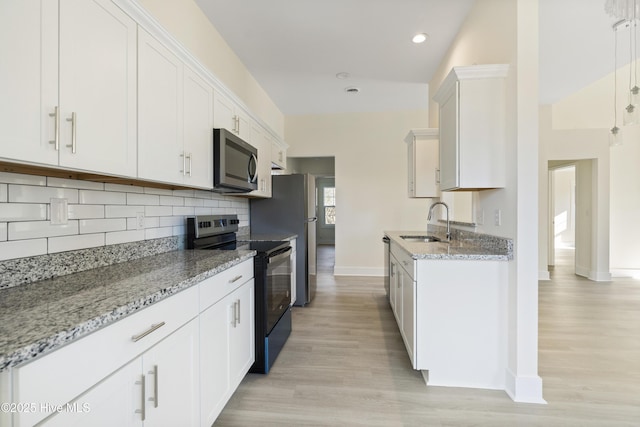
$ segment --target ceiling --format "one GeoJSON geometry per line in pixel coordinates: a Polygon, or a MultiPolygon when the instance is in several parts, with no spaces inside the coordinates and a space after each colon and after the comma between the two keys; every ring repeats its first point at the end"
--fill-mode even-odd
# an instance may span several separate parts
{"type": "MultiPolygon", "coordinates": [[[[323,0],[196,0],[197,4],[282,112],[286,115],[426,109],[428,104],[428,83],[474,3],[474,0],[323,0]],[[428,41],[420,45],[410,42],[414,34],[428,32],[428,41]],[[356,87],[361,91],[356,94],[345,92],[347,87],[356,87]],[[335,78],[341,72],[349,73],[350,77],[343,79],[335,78]]],[[[613,19],[604,13],[604,0],[539,0],[540,20],[540,103],[552,103],[605,76],[613,70],[613,19]]],[[[619,63],[629,62],[628,57],[623,55],[619,63]]]]}

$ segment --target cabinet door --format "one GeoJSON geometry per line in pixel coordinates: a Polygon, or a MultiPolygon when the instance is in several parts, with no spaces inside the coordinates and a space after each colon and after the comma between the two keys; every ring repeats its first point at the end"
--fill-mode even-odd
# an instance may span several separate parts
{"type": "Polygon", "coordinates": [[[183,182],[187,160],[184,156],[183,147],[183,64],[175,55],[145,31],[140,28],[138,41],[139,93],[139,111],[138,118],[139,128],[138,151],[139,155],[138,174],[140,178],[179,184],[183,182]]]}
{"type": "Polygon", "coordinates": [[[458,167],[459,153],[459,149],[458,138],[459,134],[458,111],[458,101],[459,83],[456,83],[455,88],[444,102],[440,104],[439,117],[439,122],[440,142],[439,146],[440,174],[440,190],[447,190],[459,187],[459,171],[458,167]]]}
{"type": "Polygon", "coordinates": [[[257,154],[258,160],[257,170],[258,174],[258,188],[250,193],[251,196],[266,197],[271,197],[272,192],[271,189],[271,140],[267,138],[263,129],[259,125],[255,124],[252,127],[251,140],[251,144],[259,150],[257,154]]]}
{"type": "MultiPolygon", "coordinates": [[[[249,116],[236,106],[235,111],[235,115],[237,123],[237,129],[236,133],[245,141],[250,142],[251,140],[251,124],[252,122],[249,116]]],[[[270,154],[269,156],[269,163],[270,161],[270,154]]],[[[270,152],[270,146],[269,149],[270,152]]]]}
{"type": "Polygon", "coordinates": [[[416,367],[414,354],[415,344],[415,287],[415,283],[406,271],[401,268],[402,280],[402,333],[406,348],[413,367],[416,367]]]}
{"type": "Polygon", "coordinates": [[[395,318],[400,330],[402,330],[402,319],[403,321],[402,312],[403,308],[402,293],[402,279],[403,281],[402,269],[399,262],[393,257],[391,259],[391,270],[393,271],[393,275],[390,280],[390,300],[395,318]]]}
{"type": "Polygon", "coordinates": [[[235,309],[235,318],[231,325],[229,346],[230,358],[229,372],[230,376],[230,384],[233,391],[236,388],[244,377],[255,360],[255,321],[254,298],[254,280],[252,279],[231,294],[231,304],[236,304],[235,309]]]}
{"type": "Polygon", "coordinates": [[[413,141],[408,144],[409,164],[409,193],[410,197],[440,197],[439,184],[439,172],[438,139],[434,137],[425,138],[423,137],[415,137],[413,141]]]}
{"type": "Polygon", "coordinates": [[[0,85],[0,158],[52,165],[58,165],[58,153],[51,141],[55,141],[54,118],[48,115],[53,114],[58,103],[58,2],[43,0],[1,0],[0,6],[0,85]]]}
{"type": "Polygon", "coordinates": [[[76,169],[134,177],[136,173],[136,50],[136,23],[109,0],[60,0],[60,44],[59,48],[60,66],[59,86],[60,100],[60,165],[76,169]]]}
{"type": "Polygon", "coordinates": [[[389,299],[390,305],[395,317],[396,309],[396,298],[397,276],[397,264],[394,258],[390,256],[389,269],[389,299]]]}
{"type": "Polygon", "coordinates": [[[184,72],[184,147],[187,172],[185,178],[184,183],[190,186],[208,189],[213,189],[213,88],[186,66],[184,72]]]}
{"type": "Polygon", "coordinates": [[[228,365],[229,367],[229,351],[228,353],[230,325],[232,314],[231,306],[224,299],[208,308],[200,314],[200,382],[201,426],[211,426],[225,405],[230,391],[228,365]]]}
{"type": "Polygon", "coordinates": [[[271,154],[271,162],[284,170],[286,167],[286,149],[279,144],[275,141],[272,141],[271,154]]]}
{"type": "Polygon", "coordinates": [[[199,403],[198,320],[194,319],[152,348],[143,354],[143,371],[146,381],[146,396],[145,425],[154,426],[196,426],[199,422],[199,403]]]}
{"type": "Polygon", "coordinates": [[[121,426],[125,427],[132,426],[142,426],[142,377],[141,373],[142,363],[141,358],[137,358],[114,373],[66,406],[64,411],[61,411],[45,421],[42,425],[48,427],[79,427],[90,426],[103,427],[121,426]]]}
{"type": "Polygon", "coordinates": [[[231,100],[226,97],[218,91],[214,91],[214,128],[223,128],[235,132],[236,128],[234,105],[231,100]]]}

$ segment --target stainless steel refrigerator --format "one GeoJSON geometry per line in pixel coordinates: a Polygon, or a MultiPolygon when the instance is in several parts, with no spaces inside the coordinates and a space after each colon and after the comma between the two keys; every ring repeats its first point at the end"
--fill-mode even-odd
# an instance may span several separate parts
{"type": "Polygon", "coordinates": [[[315,176],[307,174],[294,174],[290,175],[272,175],[272,197],[268,199],[251,199],[250,204],[250,225],[252,234],[297,234],[296,247],[297,252],[296,263],[296,300],[294,305],[303,306],[311,302],[315,294],[316,288],[316,197],[315,176]]]}

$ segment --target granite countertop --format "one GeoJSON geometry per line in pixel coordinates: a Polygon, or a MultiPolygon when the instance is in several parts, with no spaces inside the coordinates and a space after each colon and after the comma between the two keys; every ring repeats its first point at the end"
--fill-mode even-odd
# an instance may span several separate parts
{"type": "MultiPolygon", "coordinates": [[[[445,236],[438,232],[417,231],[385,231],[384,234],[412,256],[413,259],[420,260],[490,260],[507,261],[512,259],[512,252],[501,245],[494,245],[491,239],[475,238],[470,238],[456,239],[455,237],[449,242],[445,242],[445,236]],[[399,236],[409,235],[413,236],[422,235],[434,235],[442,239],[442,242],[413,242],[405,240],[399,236]]],[[[500,240],[510,240],[508,239],[497,238],[500,240]]]]}
{"type": "Polygon", "coordinates": [[[226,251],[193,251],[186,250],[168,252],[131,261],[93,269],[6,289],[0,290],[0,371],[12,367],[46,353],[202,281],[255,255],[255,251],[244,250],[226,251]]]}

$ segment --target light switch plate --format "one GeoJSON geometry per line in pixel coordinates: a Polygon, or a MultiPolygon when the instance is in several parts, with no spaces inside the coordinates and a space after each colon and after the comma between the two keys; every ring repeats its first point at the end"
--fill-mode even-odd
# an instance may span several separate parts
{"type": "Polygon", "coordinates": [[[502,219],[501,218],[501,211],[500,209],[496,209],[495,212],[495,219],[494,217],[495,222],[495,226],[501,226],[502,219]]]}
{"type": "Polygon", "coordinates": [[[141,230],[145,228],[144,221],[144,213],[142,212],[137,212],[136,215],[136,228],[137,230],[141,230]]]}
{"type": "Polygon", "coordinates": [[[63,225],[68,223],[68,198],[50,198],[51,220],[51,225],[63,225]]]}

